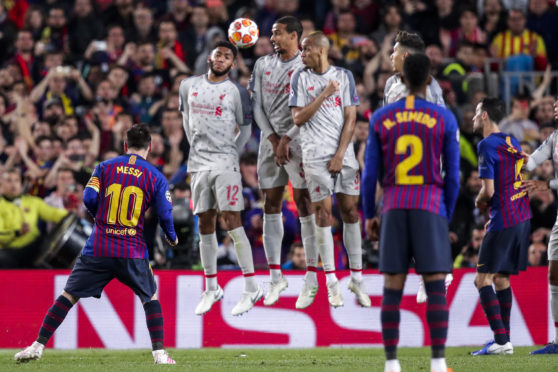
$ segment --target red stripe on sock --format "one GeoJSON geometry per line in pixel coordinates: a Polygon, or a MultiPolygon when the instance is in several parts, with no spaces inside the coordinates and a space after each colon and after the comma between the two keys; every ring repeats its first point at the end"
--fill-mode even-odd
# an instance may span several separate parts
{"type": "Polygon", "coordinates": [[[281,268],[281,266],[277,264],[269,264],[269,269],[272,270],[280,270],[281,268]]]}
{"type": "Polygon", "coordinates": [[[495,331],[494,329],[494,334],[506,334],[506,330],[504,329],[496,329],[495,331]]]}
{"type": "Polygon", "coordinates": [[[146,319],[147,319],[162,318],[162,313],[156,313],[148,315],[147,314],[146,319]]]}
{"type": "Polygon", "coordinates": [[[216,272],[215,274],[205,274],[205,278],[213,278],[217,276],[216,272]]]}
{"type": "Polygon", "coordinates": [[[157,326],[153,327],[148,327],[148,329],[150,332],[153,331],[159,331],[163,330],[163,326],[157,326]]]}
{"type": "Polygon", "coordinates": [[[489,307],[500,306],[499,301],[497,300],[493,300],[483,306],[489,307]]]}
{"type": "Polygon", "coordinates": [[[446,293],[434,292],[430,293],[426,293],[428,294],[428,297],[435,296],[440,296],[445,297],[446,295],[446,293]]]}
{"type": "Polygon", "coordinates": [[[440,321],[438,322],[433,322],[429,323],[430,328],[447,328],[448,326],[448,321],[440,321]]]}
{"type": "Polygon", "coordinates": [[[55,332],[55,328],[54,328],[50,326],[44,322],[42,323],[42,327],[49,331],[49,332],[53,333],[55,332]]]}
{"type": "Polygon", "coordinates": [[[63,320],[62,318],[53,313],[49,311],[47,312],[47,316],[48,316],[53,319],[59,322],[62,322],[63,320]]]}
{"type": "Polygon", "coordinates": [[[383,322],[382,325],[382,329],[398,329],[399,327],[399,322],[383,322]]]}
{"type": "Polygon", "coordinates": [[[398,340],[397,338],[395,339],[384,339],[383,342],[384,345],[389,347],[390,346],[397,346],[398,342],[398,340]]]}
{"type": "Polygon", "coordinates": [[[493,315],[487,317],[487,318],[489,321],[494,320],[501,319],[501,314],[495,314],[493,315]]]}
{"type": "Polygon", "coordinates": [[[70,310],[70,308],[58,301],[55,301],[55,306],[56,306],[66,311],[66,312],[70,310]]]}
{"type": "Polygon", "coordinates": [[[431,339],[431,344],[434,346],[441,346],[445,345],[446,341],[446,338],[435,338],[431,339]]]}
{"type": "Polygon", "coordinates": [[[311,266],[307,266],[306,270],[309,272],[317,272],[317,267],[311,266]]]}
{"type": "Polygon", "coordinates": [[[427,304],[427,311],[443,311],[447,310],[447,305],[439,304],[427,304]]]}
{"type": "Polygon", "coordinates": [[[156,342],[160,342],[158,341],[162,342],[164,340],[161,338],[162,339],[158,338],[154,338],[150,340],[153,342],[151,343],[156,342]]]}
{"type": "Polygon", "coordinates": [[[255,273],[243,273],[243,276],[246,277],[250,277],[255,276],[255,273]]]}
{"type": "Polygon", "coordinates": [[[398,311],[400,307],[399,305],[382,305],[381,307],[381,311],[398,311]]]}

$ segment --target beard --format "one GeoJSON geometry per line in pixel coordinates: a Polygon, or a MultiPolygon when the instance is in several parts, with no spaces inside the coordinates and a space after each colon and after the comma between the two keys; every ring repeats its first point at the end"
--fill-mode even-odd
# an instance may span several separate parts
{"type": "Polygon", "coordinates": [[[213,65],[213,61],[210,60],[209,62],[209,66],[211,71],[215,76],[220,77],[225,75],[228,74],[232,67],[232,65],[231,65],[224,70],[222,71],[218,71],[214,69],[213,65]]]}

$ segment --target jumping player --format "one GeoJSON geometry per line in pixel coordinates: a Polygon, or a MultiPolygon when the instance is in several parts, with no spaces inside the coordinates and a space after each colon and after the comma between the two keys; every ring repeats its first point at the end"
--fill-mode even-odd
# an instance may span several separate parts
{"type": "Polygon", "coordinates": [[[380,228],[376,213],[375,196],[378,173],[384,190],[380,242],[380,271],[384,273],[384,287],[381,312],[382,334],[386,357],[385,372],[399,372],[401,368],[397,358],[397,345],[399,336],[400,304],[404,286],[411,259],[415,260],[415,269],[423,278],[427,295],[427,315],[432,347],[431,372],[446,372],[445,347],[448,325],[448,312],[445,294],[445,275],[451,271],[452,263],[448,224],[453,212],[459,187],[459,134],[456,119],[450,111],[425,99],[431,61],[423,54],[413,54],[406,58],[403,67],[405,81],[410,95],[375,112],[370,121],[370,133],[367,143],[363,182],[364,210],[368,235],[373,239],[377,239],[380,228]]]}
{"type": "Polygon", "coordinates": [[[144,212],[150,207],[155,211],[167,239],[172,246],[178,243],[173,224],[171,197],[165,177],[145,159],[151,149],[151,136],[146,125],[133,125],[127,132],[125,144],[126,154],[101,163],[95,169],[84,191],[83,200],[89,212],[95,219],[94,229],[76,262],[62,293],[56,300],[45,316],[36,341],[24,350],[15,354],[15,360],[22,362],[41,358],[44,347],[72,307],[81,298],[93,297],[100,298],[104,287],[113,279],[117,279],[133,290],[142,301],[146,316],[147,324],[151,339],[155,364],[176,364],[163,348],[163,316],[156,292],[157,288],[149,262],[147,246],[143,236],[144,212]]]}
{"type": "Polygon", "coordinates": [[[473,129],[485,138],[478,144],[479,164],[479,175],[482,180],[482,187],[476,199],[475,205],[482,210],[490,205],[490,219],[487,226],[487,232],[480,247],[475,284],[479,292],[481,304],[494,334],[494,341],[489,342],[481,349],[471,354],[475,355],[513,354],[513,347],[510,341],[510,316],[512,304],[512,293],[509,279],[509,275],[516,275],[527,267],[531,213],[527,192],[522,187],[522,178],[521,171],[524,161],[519,142],[512,136],[500,132],[498,125],[505,115],[504,103],[495,98],[485,98],[476,106],[476,113],[473,119],[473,129]]]}
{"type": "Polygon", "coordinates": [[[348,288],[356,295],[359,305],[370,307],[370,299],[365,290],[362,279],[362,253],[361,230],[357,205],[360,191],[359,166],[354,153],[353,146],[349,146],[355,128],[356,114],[356,107],[359,101],[353,76],[350,71],[330,65],[328,61],[329,40],[322,32],[312,32],[302,42],[302,61],[306,67],[295,72],[291,79],[291,91],[289,101],[295,125],[299,126],[302,145],[304,170],[312,203],[316,214],[316,235],[326,277],[330,305],[334,307],[344,306],[335,271],[331,225],[332,194],[335,193],[343,222],[343,241],[348,253],[351,276],[348,288]]]}
{"type": "Polygon", "coordinates": [[[299,129],[294,124],[288,103],[290,87],[290,78],[294,71],[303,66],[298,47],[303,26],[296,17],[286,16],[277,20],[273,26],[271,41],[277,54],[264,56],[257,60],[250,83],[252,94],[254,118],[261,130],[260,145],[258,155],[258,181],[264,195],[263,241],[270,272],[270,288],[264,299],[264,305],[269,306],[277,303],[280,293],[289,286],[281,271],[281,245],[283,237],[283,223],[281,209],[285,187],[290,180],[293,190],[293,197],[297,207],[301,224],[301,235],[306,257],[306,270],[305,283],[301,293],[310,293],[310,297],[302,295],[296,304],[296,308],[302,309],[312,304],[316,292],[311,289],[317,288],[316,274],[318,259],[318,252],[315,239],[314,216],[302,165],[302,152],[298,135],[299,129]],[[280,158],[279,151],[283,154],[280,158]]]}
{"type": "Polygon", "coordinates": [[[224,292],[217,282],[217,256],[218,244],[216,236],[216,225],[217,211],[221,212],[226,229],[233,240],[239,263],[245,279],[244,291],[240,301],[232,310],[232,315],[240,315],[250,310],[263,295],[263,291],[255,279],[251,246],[243,227],[240,213],[244,208],[244,200],[242,194],[242,183],[239,167],[239,153],[251,135],[251,108],[249,95],[245,88],[229,79],[229,74],[237,54],[236,46],[226,41],[217,42],[208,59],[209,69],[207,74],[191,77],[183,80],[179,89],[180,104],[179,108],[183,115],[183,124],[190,146],[190,153],[188,159],[188,170],[191,174],[192,197],[194,206],[194,212],[199,218],[200,242],[200,253],[205,275],[206,289],[195,311],[199,316],[210,310],[213,304],[222,298],[224,292]],[[239,132],[235,133],[238,124],[239,132]]]}

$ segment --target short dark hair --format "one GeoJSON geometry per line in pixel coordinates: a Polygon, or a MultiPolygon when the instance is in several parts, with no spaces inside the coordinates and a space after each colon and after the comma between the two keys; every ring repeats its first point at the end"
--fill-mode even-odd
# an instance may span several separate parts
{"type": "Polygon", "coordinates": [[[149,129],[147,125],[143,123],[139,124],[135,124],[127,131],[126,136],[126,143],[128,148],[139,149],[147,149],[151,142],[151,135],[149,129]]]}
{"type": "Polygon", "coordinates": [[[52,138],[50,136],[42,135],[40,136],[39,136],[35,139],[35,143],[36,145],[40,145],[42,141],[52,141],[52,138]]]}
{"type": "Polygon", "coordinates": [[[297,39],[300,40],[303,31],[303,27],[299,19],[293,16],[285,16],[280,18],[274,23],[277,23],[285,25],[287,33],[297,32],[297,39]]]}
{"type": "Polygon", "coordinates": [[[238,50],[235,45],[234,45],[230,42],[225,40],[221,40],[216,43],[213,49],[214,50],[220,47],[222,47],[230,49],[232,51],[234,58],[236,58],[238,53],[238,50]]]}
{"type": "Polygon", "coordinates": [[[424,53],[425,49],[425,44],[422,38],[416,33],[410,33],[406,31],[399,31],[396,36],[395,42],[411,53],[424,53]]]}
{"type": "Polygon", "coordinates": [[[481,105],[482,111],[486,112],[490,120],[498,124],[505,116],[505,107],[504,103],[500,99],[491,97],[486,97],[481,100],[481,105]]]}
{"type": "Polygon", "coordinates": [[[419,54],[412,54],[405,58],[403,66],[403,73],[405,81],[408,85],[410,90],[415,90],[420,88],[427,84],[428,79],[430,75],[430,70],[431,66],[430,59],[425,54],[421,53],[419,54]]]}

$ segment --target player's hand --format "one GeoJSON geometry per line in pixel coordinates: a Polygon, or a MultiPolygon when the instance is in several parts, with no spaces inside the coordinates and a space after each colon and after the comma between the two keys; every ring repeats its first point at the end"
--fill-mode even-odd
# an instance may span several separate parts
{"type": "Polygon", "coordinates": [[[529,192],[544,191],[549,190],[549,183],[548,181],[540,180],[522,180],[521,183],[521,187],[529,192]]]}
{"type": "Polygon", "coordinates": [[[330,173],[335,174],[339,173],[341,171],[343,163],[343,157],[340,157],[336,155],[327,163],[328,170],[330,173]]]}
{"type": "Polygon", "coordinates": [[[268,140],[271,142],[273,150],[273,154],[276,155],[277,153],[277,148],[279,144],[280,140],[280,137],[275,133],[272,134],[268,136],[268,140]]]}
{"type": "Polygon", "coordinates": [[[278,166],[285,165],[290,159],[290,155],[289,144],[291,140],[288,136],[284,135],[285,136],[282,136],[277,147],[276,152],[276,163],[278,166]]]}
{"type": "Polygon", "coordinates": [[[324,89],[323,93],[324,93],[326,98],[329,97],[339,90],[339,87],[340,83],[336,81],[330,80],[327,85],[324,89]]]}
{"type": "Polygon", "coordinates": [[[30,225],[26,222],[24,222],[21,227],[18,233],[19,233],[20,237],[22,235],[24,235],[30,231],[30,225]]]}
{"type": "Polygon", "coordinates": [[[176,246],[178,243],[178,237],[173,241],[172,241],[167,237],[165,235],[165,238],[169,244],[169,245],[174,246],[176,246]]]}
{"type": "Polygon", "coordinates": [[[370,219],[366,219],[365,230],[366,230],[366,234],[369,239],[373,241],[378,241],[379,237],[379,232],[380,222],[378,217],[375,217],[370,219]]]}
{"type": "Polygon", "coordinates": [[[475,203],[475,207],[479,209],[482,212],[480,213],[484,213],[488,207],[488,203],[484,201],[480,201],[479,198],[476,198],[475,203]]]}

